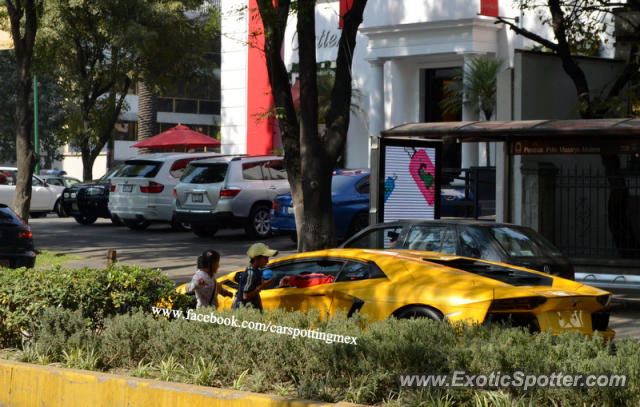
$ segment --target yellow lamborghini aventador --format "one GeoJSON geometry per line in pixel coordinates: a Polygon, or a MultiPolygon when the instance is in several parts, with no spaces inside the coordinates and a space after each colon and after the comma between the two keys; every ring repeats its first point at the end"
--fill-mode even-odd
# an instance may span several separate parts
{"type": "MultiPolygon", "coordinates": [[[[357,311],[377,321],[392,316],[403,318],[419,316],[441,321],[480,323],[487,321],[509,321],[514,325],[527,327],[532,332],[551,330],[552,334],[570,330],[590,334],[597,331],[611,340],[615,332],[608,327],[610,292],[540,272],[510,265],[432,252],[400,250],[332,249],[297,254],[272,261],[267,267],[273,271],[273,283],[260,293],[264,309],[280,308],[305,311],[313,308],[333,314],[340,310],[351,314],[357,311]]],[[[238,287],[235,278],[238,271],[217,279],[228,289],[234,292],[238,287]]],[[[221,308],[231,308],[232,298],[220,297],[221,308]]],[[[184,285],[178,288],[184,292],[184,285]]]]}

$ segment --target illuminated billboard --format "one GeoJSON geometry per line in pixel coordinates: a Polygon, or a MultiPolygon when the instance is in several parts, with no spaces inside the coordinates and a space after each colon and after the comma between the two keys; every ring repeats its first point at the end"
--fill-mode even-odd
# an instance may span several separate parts
{"type": "Polygon", "coordinates": [[[440,184],[439,180],[440,170],[438,165],[440,150],[440,143],[400,143],[400,145],[382,142],[380,172],[382,178],[380,181],[379,206],[382,210],[380,221],[386,222],[404,219],[412,219],[429,220],[439,218],[440,190],[440,184]]]}

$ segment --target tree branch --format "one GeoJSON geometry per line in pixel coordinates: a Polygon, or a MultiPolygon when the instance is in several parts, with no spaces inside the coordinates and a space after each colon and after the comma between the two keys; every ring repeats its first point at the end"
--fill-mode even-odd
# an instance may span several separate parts
{"type": "Polygon", "coordinates": [[[506,25],[513,31],[517,34],[536,42],[556,52],[558,51],[558,44],[544,38],[528,30],[522,28],[511,22],[506,20],[502,17],[497,17],[495,24],[501,23],[506,25]]]}

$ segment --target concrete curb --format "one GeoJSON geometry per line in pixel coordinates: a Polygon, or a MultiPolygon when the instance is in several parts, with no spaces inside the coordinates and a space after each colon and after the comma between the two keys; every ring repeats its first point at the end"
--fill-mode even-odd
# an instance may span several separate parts
{"type": "Polygon", "coordinates": [[[0,407],[29,407],[36,406],[59,407],[140,407],[144,406],[165,407],[279,407],[323,407],[328,406],[355,407],[360,405],[349,403],[339,403],[335,404],[302,400],[287,399],[279,396],[152,380],[104,373],[29,364],[5,360],[0,361],[0,407]]]}

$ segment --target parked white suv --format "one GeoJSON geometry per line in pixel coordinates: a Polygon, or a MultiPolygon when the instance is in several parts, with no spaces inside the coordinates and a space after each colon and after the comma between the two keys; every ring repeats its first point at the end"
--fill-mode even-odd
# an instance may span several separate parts
{"type": "Polygon", "coordinates": [[[290,189],[282,156],[224,156],[190,163],[176,188],[175,214],[178,221],[191,224],[192,232],[201,237],[213,236],[219,228],[244,227],[247,234],[254,238],[264,238],[271,234],[270,217],[271,202],[277,195],[288,193],[290,189]]]}
{"type": "MultiPolygon", "coordinates": [[[[43,216],[50,212],[55,212],[61,217],[66,216],[62,204],[61,195],[65,187],[61,186],[51,185],[46,182],[37,176],[32,176],[32,195],[30,205],[30,212],[32,217],[36,217],[43,216]]],[[[11,206],[15,192],[17,176],[17,168],[13,167],[0,167],[0,204],[11,206]]]]}
{"type": "Polygon", "coordinates": [[[119,217],[127,227],[136,230],[146,229],[153,222],[170,222],[175,230],[187,229],[189,226],[176,221],[173,215],[174,203],[173,189],[184,172],[186,165],[193,160],[219,156],[217,153],[158,153],[138,156],[125,160],[124,165],[111,180],[108,208],[111,214],[119,217]]]}

